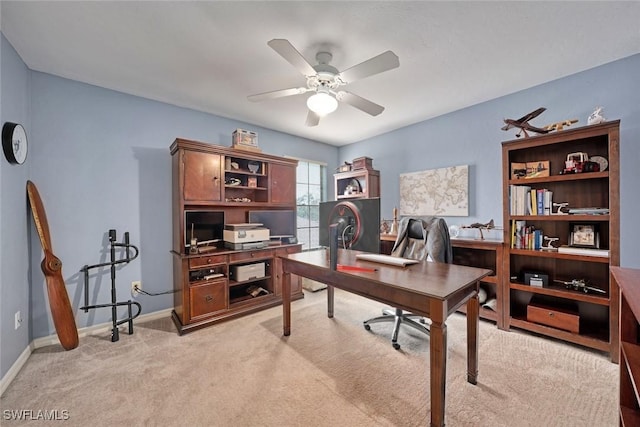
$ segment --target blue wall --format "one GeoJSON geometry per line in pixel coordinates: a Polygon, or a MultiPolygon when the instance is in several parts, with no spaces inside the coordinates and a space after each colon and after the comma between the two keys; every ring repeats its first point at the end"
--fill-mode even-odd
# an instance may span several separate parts
{"type": "MultiPolygon", "coordinates": [[[[30,156],[23,165],[10,165],[2,156],[0,163],[0,342],[0,373],[2,377],[28,345],[30,338],[29,330],[30,296],[29,278],[31,269],[27,241],[30,214],[27,209],[26,182],[32,162],[30,156]],[[17,311],[21,311],[23,322],[18,330],[14,330],[14,316],[17,311]]],[[[22,123],[26,129],[30,129],[30,87],[29,70],[3,35],[0,39],[0,94],[0,113],[2,125],[7,121],[22,123]]]]}
{"type": "MultiPolygon", "coordinates": [[[[10,165],[4,160],[0,161],[2,175],[2,262],[0,291],[2,378],[32,339],[56,334],[48,304],[45,279],[40,268],[42,252],[30,215],[26,199],[26,180],[32,180],[38,188],[47,214],[54,252],[63,262],[63,275],[79,328],[111,321],[110,309],[92,310],[86,313],[79,309],[84,303],[82,267],[109,261],[108,229],[116,229],[119,242],[127,230],[132,243],[140,248],[140,258],[118,269],[116,276],[118,300],[130,299],[130,282],[141,279],[146,292],[160,292],[172,289],[171,229],[171,160],[169,146],[178,137],[230,146],[232,133],[237,127],[259,132],[259,146],[265,153],[317,160],[327,163],[329,170],[335,170],[339,148],[240,122],[141,98],[29,70],[2,35],[2,121],[12,120],[25,124],[30,144],[28,160],[22,167],[10,165]],[[25,323],[18,331],[14,330],[14,312],[21,310],[25,323]]],[[[103,274],[95,275],[100,270],[92,270],[90,304],[109,302],[111,285],[109,269],[105,268],[103,274]]],[[[138,297],[145,313],[171,308],[174,304],[172,295],[138,297]]]]}
{"type": "MultiPolygon", "coordinates": [[[[234,128],[257,130],[263,152],[327,162],[330,173],[340,162],[362,156],[373,157],[375,168],[381,170],[383,216],[389,217],[394,206],[398,205],[398,174],[460,164],[470,164],[470,218],[448,218],[448,222],[461,224],[493,218],[501,224],[501,141],[513,138],[513,134],[500,131],[503,117],[517,117],[542,105],[549,109],[534,123],[541,124],[577,117],[583,125],[589,112],[601,104],[608,119],[621,119],[622,265],[640,267],[631,245],[640,238],[640,231],[631,218],[640,206],[633,184],[640,182],[637,164],[640,159],[640,93],[633,79],[640,71],[640,54],[547,84],[475,106],[338,149],[331,146],[239,122],[104,89],[29,70],[3,36],[0,69],[2,97],[0,113],[3,122],[9,120],[25,123],[30,143],[29,158],[23,167],[0,162],[1,281],[0,286],[1,377],[5,374],[32,339],[55,334],[48,307],[44,278],[40,268],[42,253],[27,210],[25,180],[32,179],[40,190],[49,220],[54,250],[63,262],[63,273],[79,328],[110,321],[110,311],[105,309],[85,313],[78,309],[83,303],[82,278],[79,271],[84,265],[108,261],[107,229],[116,228],[120,242],[124,231],[131,233],[131,242],[140,248],[140,257],[117,271],[118,299],[128,299],[131,280],[142,280],[144,289],[153,293],[171,289],[171,175],[169,145],[178,137],[228,145],[234,128]],[[13,328],[13,315],[20,309],[26,324],[16,332],[13,328]]],[[[109,301],[110,279],[108,273],[92,279],[92,303],[109,301]]],[[[146,313],[173,307],[171,295],[139,298],[146,313]]]]}
{"type": "Polygon", "coordinates": [[[640,268],[640,259],[635,251],[640,237],[640,229],[634,216],[640,211],[640,198],[637,186],[640,181],[640,86],[638,79],[640,72],[640,54],[480,104],[344,147],[340,151],[340,162],[363,156],[372,157],[374,167],[381,173],[381,207],[384,218],[392,218],[392,208],[399,206],[399,174],[464,164],[469,165],[469,217],[446,217],[448,224],[469,224],[475,222],[486,222],[492,218],[502,226],[501,141],[515,139],[516,130],[502,131],[504,117],[518,118],[542,105],[548,109],[531,123],[540,126],[567,119],[580,119],[574,126],[585,126],[588,115],[598,106],[603,106],[606,119],[620,119],[621,192],[621,266],[640,268]]]}

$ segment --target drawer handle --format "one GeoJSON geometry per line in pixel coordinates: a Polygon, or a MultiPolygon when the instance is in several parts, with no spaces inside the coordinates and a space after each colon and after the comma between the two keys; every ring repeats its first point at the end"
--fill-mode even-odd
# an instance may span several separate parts
{"type": "Polygon", "coordinates": [[[549,316],[552,317],[554,316],[554,313],[553,312],[549,312],[549,316]]]}
{"type": "Polygon", "coordinates": [[[210,295],[206,295],[205,297],[205,301],[207,302],[211,302],[213,301],[213,297],[210,295]]]}

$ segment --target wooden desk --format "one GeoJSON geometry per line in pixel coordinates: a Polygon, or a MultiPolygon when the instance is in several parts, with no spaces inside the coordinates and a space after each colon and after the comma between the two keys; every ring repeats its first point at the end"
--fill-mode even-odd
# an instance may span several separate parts
{"type": "Polygon", "coordinates": [[[342,272],[330,270],[329,250],[321,249],[277,258],[276,262],[282,262],[283,280],[283,330],[285,337],[291,334],[291,316],[290,275],[294,274],[328,284],[328,317],[333,317],[333,303],[334,287],[427,317],[431,319],[430,353],[431,426],[444,426],[447,337],[445,321],[449,315],[466,303],[467,311],[467,381],[473,384],[477,383],[478,365],[477,347],[478,343],[479,306],[477,298],[480,280],[490,274],[490,270],[456,265],[428,262],[419,263],[404,268],[356,260],[357,251],[339,249],[338,264],[377,268],[375,272],[342,272]]]}

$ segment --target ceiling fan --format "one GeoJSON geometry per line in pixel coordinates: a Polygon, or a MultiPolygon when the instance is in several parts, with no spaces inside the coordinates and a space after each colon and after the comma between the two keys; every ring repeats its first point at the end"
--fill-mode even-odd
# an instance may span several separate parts
{"type": "Polygon", "coordinates": [[[314,126],[318,125],[320,118],[334,111],[338,105],[339,100],[373,116],[377,116],[383,111],[384,107],[352,93],[339,89],[340,87],[361,79],[399,67],[399,58],[390,50],[341,72],[329,64],[332,58],[331,52],[320,51],[316,55],[317,65],[313,66],[300,54],[287,39],[273,39],[267,43],[273,49],[306,77],[307,81],[306,87],[300,87],[277,90],[248,96],[248,100],[254,102],[311,92],[316,92],[306,100],[309,110],[306,121],[306,126],[314,126]]]}

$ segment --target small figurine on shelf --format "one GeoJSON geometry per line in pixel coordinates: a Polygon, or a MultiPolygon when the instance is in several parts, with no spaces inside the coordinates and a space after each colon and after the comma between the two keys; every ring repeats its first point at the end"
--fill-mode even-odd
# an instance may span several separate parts
{"type": "Polygon", "coordinates": [[[544,236],[544,241],[545,241],[549,242],[547,243],[541,247],[541,250],[546,251],[557,251],[558,249],[551,244],[555,241],[557,241],[560,239],[557,237],[552,237],[544,236]]]}
{"type": "Polygon", "coordinates": [[[552,215],[568,215],[569,213],[569,206],[568,208],[569,203],[567,202],[564,202],[560,203],[553,203],[553,207],[557,207],[557,208],[556,212],[552,212],[552,215]],[[567,209],[564,212],[563,209],[567,209]]]}
{"type": "Polygon", "coordinates": [[[603,107],[597,107],[595,111],[589,115],[588,119],[587,120],[588,125],[592,125],[602,123],[607,120],[606,119],[602,114],[603,107]]]}

